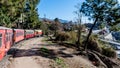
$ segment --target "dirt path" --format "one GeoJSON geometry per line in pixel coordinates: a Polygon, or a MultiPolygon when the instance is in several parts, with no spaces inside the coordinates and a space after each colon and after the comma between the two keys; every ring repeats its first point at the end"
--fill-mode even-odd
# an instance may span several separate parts
{"type": "MultiPolygon", "coordinates": [[[[41,65],[36,62],[34,58],[37,56],[33,56],[32,55],[32,53],[28,52],[31,50],[28,50],[32,48],[33,47],[37,47],[32,45],[38,43],[41,43],[41,39],[43,38],[34,38],[32,39],[26,40],[23,42],[16,45],[20,45],[22,46],[18,49],[15,59],[14,57],[10,66],[10,68],[43,68],[45,67],[41,67],[41,65]],[[25,55],[30,55],[31,53],[31,56],[27,56],[25,55]]],[[[34,52],[33,54],[34,55],[34,52]]]]}
{"type": "Polygon", "coordinates": [[[21,45],[21,47],[17,49],[15,57],[13,58],[10,65],[9,64],[9,68],[97,68],[90,63],[92,62],[90,62],[86,59],[83,58],[83,57],[72,54],[74,53],[74,50],[71,48],[67,48],[69,47],[62,46],[55,44],[50,44],[49,42],[49,44],[41,42],[41,40],[44,38],[35,38],[27,40],[26,40],[16,45],[21,45]]]}

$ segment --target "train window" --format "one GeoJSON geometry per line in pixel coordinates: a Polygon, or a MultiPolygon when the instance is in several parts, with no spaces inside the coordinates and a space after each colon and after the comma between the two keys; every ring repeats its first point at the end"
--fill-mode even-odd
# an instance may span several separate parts
{"type": "Polygon", "coordinates": [[[9,32],[8,34],[7,38],[8,36],[8,42],[9,40],[9,32]]]}
{"type": "Polygon", "coordinates": [[[9,42],[10,40],[10,32],[8,36],[9,38],[9,42]]]}
{"type": "Polygon", "coordinates": [[[29,34],[33,34],[35,32],[33,31],[26,31],[26,35],[29,34]]]}
{"type": "Polygon", "coordinates": [[[13,33],[10,33],[10,41],[12,41],[12,37],[13,33]]]}
{"type": "Polygon", "coordinates": [[[24,35],[23,34],[23,32],[17,32],[16,35],[16,37],[24,35]]]}
{"type": "Polygon", "coordinates": [[[2,46],[2,34],[0,34],[0,46],[2,46]]]}
{"type": "Polygon", "coordinates": [[[10,41],[9,40],[9,33],[6,33],[6,42],[10,41]]]}

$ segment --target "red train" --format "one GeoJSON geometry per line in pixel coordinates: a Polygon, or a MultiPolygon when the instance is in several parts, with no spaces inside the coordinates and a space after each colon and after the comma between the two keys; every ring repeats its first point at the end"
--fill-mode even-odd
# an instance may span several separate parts
{"type": "Polygon", "coordinates": [[[27,39],[35,37],[43,35],[42,34],[42,30],[29,30],[17,29],[13,29],[0,26],[0,60],[2,60],[13,44],[25,39],[27,39]]]}
{"type": "Polygon", "coordinates": [[[25,30],[25,38],[27,39],[31,38],[35,36],[35,34],[34,30],[25,30]]]}

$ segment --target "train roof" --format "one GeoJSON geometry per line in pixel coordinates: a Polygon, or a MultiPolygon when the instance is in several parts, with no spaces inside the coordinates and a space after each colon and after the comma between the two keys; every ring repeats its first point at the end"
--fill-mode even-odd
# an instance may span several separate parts
{"type": "Polygon", "coordinates": [[[41,30],[34,30],[37,31],[43,31],[41,30]]]}
{"type": "Polygon", "coordinates": [[[35,31],[33,30],[24,30],[27,31],[35,31]]]}
{"type": "Polygon", "coordinates": [[[33,29],[24,29],[27,30],[35,30],[33,29]]]}
{"type": "Polygon", "coordinates": [[[23,29],[13,29],[16,30],[25,30],[23,29]]]}
{"type": "Polygon", "coordinates": [[[8,28],[6,27],[0,26],[0,29],[10,29],[12,28],[8,28]]]}

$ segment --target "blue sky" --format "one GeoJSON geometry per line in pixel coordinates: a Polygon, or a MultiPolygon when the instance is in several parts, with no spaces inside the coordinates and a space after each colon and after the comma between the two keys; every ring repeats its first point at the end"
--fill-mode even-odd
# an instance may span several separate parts
{"type": "Polygon", "coordinates": [[[46,16],[46,18],[48,18],[53,19],[57,17],[58,18],[66,20],[74,20],[76,15],[75,15],[74,11],[78,9],[75,8],[75,5],[79,4],[77,3],[81,3],[85,0],[41,0],[37,7],[38,7],[38,12],[40,17],[42,17],[46,16]]]}
{"type": "MultiPolygon", "coordinates": [[[[69,20],[75,21],[76,17],[75,19],[76,16],[74,12],[74,11],[78,9],[75,8],[75,5],[79,4],[78,3],[82,4],[82,2],[86,1],[84,0],[41,0],[37,7],[38,9],[38,11],[39,17],[43,18],[46,14],[46,18],[48,18],[52,19],[57,18],[55,17],[62,19],[67,20],[71,21],[69,20]]],[[[86,21],[86,23],[90,22],[88,23],[94,22],[92,21],[87,20],[87,17],[85,17],[81,20],[85,23],[86,21]]],[[[120,0],[118,0],[119,2],[120,4],[120,0]]]]}

